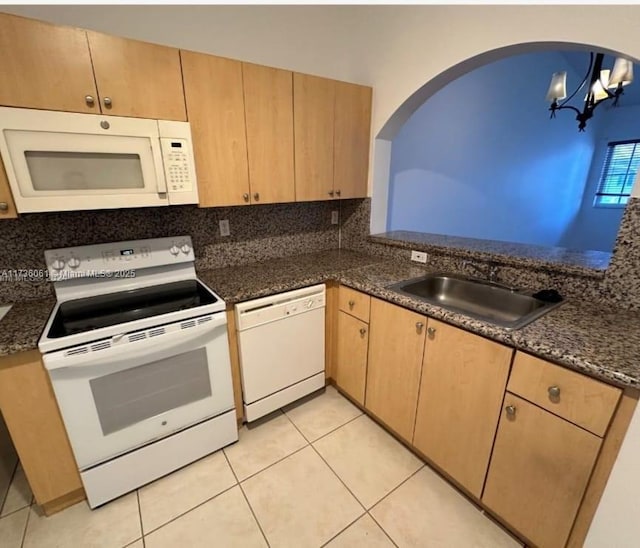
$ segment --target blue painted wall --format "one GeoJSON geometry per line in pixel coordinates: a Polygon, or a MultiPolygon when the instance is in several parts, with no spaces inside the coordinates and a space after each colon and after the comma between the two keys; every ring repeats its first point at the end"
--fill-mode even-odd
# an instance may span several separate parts
{"type": "Polygon", "coordinates": [[[608,142],[635,139],[640,138],[640,106],[624,106],[624,95],[621,100],[621,106],[614,108],[609,105],[601,105],[597,109],[605,109],[601,112],[597,112],[596,116],[600,116],[601,123],[598,129],[596,141],[596,146],[580,209],[574,219],[567,227],[560,242],[560,246],[577,249],[593,249],[607,251],[612,251],[623,214],[625,208],[611,208],[593,207],[593,201],[605,159],[608,142]]]}
{"type": "Polygon", "coordinates": [[[578,133],[574,113],[561,111],[555,120],[549,120],[545,95],[552,72],[569,68],[568,89],[573,89],[582,77],[571,71],[566,59],[557,52],[514,56],[482,67],[458,79],[433,96],[419,108],[398,133],[392,144],[391,171],[388,218],[388,230],[407,230],[545,245],[561,245],[568,240],[584,248],[594,248],[586,235],[580,241],[567,235],[569,229],[580,212],[602,113],[589,122],[586,133],[578,133]]]}

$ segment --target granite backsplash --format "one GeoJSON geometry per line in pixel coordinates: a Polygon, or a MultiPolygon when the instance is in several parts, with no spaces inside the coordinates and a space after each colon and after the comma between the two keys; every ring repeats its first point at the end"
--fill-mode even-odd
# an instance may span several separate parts
{"type": "MultiPolygon", "coordinates": [[[[197,269],[207,269],[233,266],[299,254],[341,248],[354,250],[393,260],[410,261],[409,248],[385,244],[383,239],[369,236],[371,199],[361,199],[219,208],[202,208],[188,206],[32,214],[22,215],[19,219],[0,221],[0,303],[12,302],[45,297],[52,294],[52,287],[45,281],[7,281],[2,276],[2,271],[44,269],[44,249],[126,240],[189,234],[193,238],[197,269]],[[220,237],[218,223],[221,219],[229,219],[231,233],[229,237],[220,237]],[[331,225],[331,212],[340,208],[340,225],[331,225]]],[[[555,288],[567,298],[596,301],[616,307],[640,309],[640,199],[632,198],[627,206],[609,266],[604,273],[595,268],[591,273],[570,272],[556,269],[548,264],[531,262],[519,266],[511,260],[482,253],[472,261],[478,265],[489,258],[499,265],[498,280],[515,287],[540,288],[555,288]]],[[[445,248],[438,250],[428,246],[430,267],[447,272],[462,272],[464,255],[445,248]]]]}
{"type": "Polygon", "coordinates": [[[52,292],[51,286],[43,280],[38,281],[38,272],[45,268],[43,251],[49,249],[117,241],[183,235],[191,235],[196,253],[196,267],[202,269],[225,267],[292,255],[339,248],[339,225],[331,225],[331,211],[339,208],[336,202],[297,203],[217,208],[199,208],[195,206],[176,206],[164,208],[144,208],[52,213],[25,214],[14,220],[3,220],[0,224],[0,242],[2,249],[0,260],[0,303],[12,302],[49,296],[52,292]],[[2,271],[34,270],[36,275],[32,281],[10,281],[2,271]],[[219,236],[218,220],[229,219],[231,236],[226,237],[219,236]]]}
{"type": "MultiPolygon", "coordinates": [[[[540,288],[554,288],[568,298],[599,302],[614,307],[640,309],[640,198],[632,198],[626,208],[609,265],[606,270],[596,269],[589,273],[570,273],[561,267],[557,269],[547,263],[536,264],[530,260],[522,266],[517,266],[512,258],[491,256],[485,252],[479,255],[486,261],[489,257],[492,263],[499,265],[498,278],[501,282],[515,287],[540,288]]],[[[369,237],[369,224],[371,205],[370,199],[344,201],[341,210],[341,247],[375,255],[394,260],[410,261],[410,252],[408,248],[381,243],[383,238],[369,237]]],[[[429,266],[444,272],[463,272],[462,261],[466,258],[464,253],[457,253],[443,248],[440,252],[427,245],[424,249],[429,251],[429,266]]],[[[482,260],[474,259],[474,263],[481,264],[482,260]]],[[[414,249],[421,249],[418,244],[414,249]]]]}

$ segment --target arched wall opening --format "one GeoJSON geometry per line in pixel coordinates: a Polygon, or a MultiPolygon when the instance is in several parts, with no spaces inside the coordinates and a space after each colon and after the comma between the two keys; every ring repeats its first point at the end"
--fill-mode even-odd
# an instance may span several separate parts
{"type": "MultiPolygon", "coordinates": [[[[391,170],[391,147],[393,139],[404,125],[425,102],[451,83],[465,75],[495,62],[524,54],[566,51],[588,52],[596,51],[615,56],[623,56],[637,63],[634,57],[608,48],[585,43],[554,41],[546,42],[529,42],[510,45],[483,52],[460,62],[444,70],[428,81],[415,91],[402,103],[382,126],[373,143],[371,230],[373,234],[387,231],[387,218],[389,207],[389,194],[391,170]]],[[[635,185],[634,196],[638,193],[639,185],[635,185]]],[[[562,113],[562,115],[574,119],[570,113],[562,113]]]]}

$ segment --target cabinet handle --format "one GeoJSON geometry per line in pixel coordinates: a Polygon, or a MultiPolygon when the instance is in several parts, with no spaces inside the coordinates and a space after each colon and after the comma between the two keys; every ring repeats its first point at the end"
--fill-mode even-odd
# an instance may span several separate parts
{"type": "Polygon", "coordinates": [[[512,405],[507,405],[505,408],[506,413],[508,417],[513,418],[515,417],[516,413],[516,407],[512,405]]]}
{"type": "Polygon", "coordinates": [[[421,333],[424,326],[424,323],[422,322],[417,322],[416,324],[416,328],[418,333],[421,333]]]}
{"type": "Polygon", "coordinates": [[[552,399],[556,399],[560,397],[560,387],[556,385],[555,385],[548,387],[548,393],[550,398],[552,399]]]}
{"type": "Polygon", "coordinates": [[[109,97],[104,97],[103,102],[105,106],[110,108],[112,105],[112,99],[109,97]]]}
{"type": "Polygon", "coordinates": [[[334,192],[335,191],[331,190],[329,191],[328,192],[329,196],[333,197],[334,196],[334,192]]]}
{"type": "Polygon", "coordinates": [[[355,305],[355,301],[351,300],[348,303],[349,308],[352,310],[355,305]]]}
{"type": "Polygon", "coordinates": [[[335,191],[335,193],[339,198],[341,195],[341,190],[339,189],[335,191]]]}
{"type": "Polygon", "coordinates": [[[430,327],[427,330],[428,336],[433,339],[435,336],[436,332],[436,328],[430,327]]]}
{"type": "Polygon", "coordinates": [[[363,338],[366,333],[366,329],[364,328],[360,328],[359,333],[360,331],[360,333],[363,338]]]}
{"type": "Polygon", "coordinates": [[[244,193],[243,196],[243,200],[246,202],[250,201],[249,200],[249,195],[248,193],[244,193]]]}
{"type": "Polygon", "coordinates": [[[86,95],[85,97],[85,101],[88,106],[93,106],[95,102],[95,101],[94,97],[90,95],[86,95]]]}
{"type": "Polygon", "coordinates": [[[259,192],[258,194],[257,192],[253,194],[253,197],[255,201],[259,201],[259,192]]]}
{"type": "Polygon", "coordinates": [[[0,202],[0,212],[7,212],[9,208],[7,202],[0,202]]]}

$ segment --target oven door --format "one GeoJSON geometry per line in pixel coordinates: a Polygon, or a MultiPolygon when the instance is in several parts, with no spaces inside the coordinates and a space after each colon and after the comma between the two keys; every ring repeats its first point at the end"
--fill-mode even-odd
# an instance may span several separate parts
{"type": "Polygon", "coordinates": [[[0,148],[18,212],[35,212],[168,205],[167,189],[157,121],[96,115],[0,108],[0,148]]]}
{"type": "Polygon", "coordinates": [[[127,333],[107,340],[44,355],[43,361],[49,372],[56,397],[79,468],[83,470],[192,425],[230,410],[234,407],[225,313],[221,312],[142,331],[127,333]]]}

